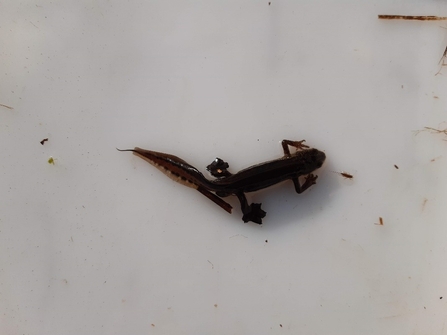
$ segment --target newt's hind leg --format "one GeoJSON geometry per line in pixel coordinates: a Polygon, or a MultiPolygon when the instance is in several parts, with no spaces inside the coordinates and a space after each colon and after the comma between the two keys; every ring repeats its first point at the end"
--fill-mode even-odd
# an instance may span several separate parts
{"type": "Polygon", "coordinates": [[[283,140],[282,143],[282,145],[285,157],[286,156],[291,156],[290,151],[288,146],[290,146],[294,147],[298,150],[308,148],[310,147],[302,143],[306,141],[304,140],[299,141],[283,140]]]}
{"type": "Polygon", "coordinates": [[[229,164],[221,159],[220,158],[216,158],[210,165],[208,165],[206,169],[211,173],[211,175],[217,178],[221,178],[228,177],[232,175],[227,169],[229,166],[229,164]]]}
{"type": "Polygon", "coordinates": [[[307,175],[305,181],[301,186],[299,180],[299,176],[295,177],[297,178],[292,179],[297,193],[300,194],[310,187],[311,186],[315,184],[318,177],[318,176],[311,174],[307,175]]]}
{"type": "Polygon", "coordinates": [[[242,219],[245,223],[250,221],[254,222],[258,224],[262,224],[262,218],[266,217],[266,212],[261,209],[261,204],[259,203],[253,203],[249,206],[245,196],[243,192],[236,194],[240,202],[243,215],[242,219]]]}

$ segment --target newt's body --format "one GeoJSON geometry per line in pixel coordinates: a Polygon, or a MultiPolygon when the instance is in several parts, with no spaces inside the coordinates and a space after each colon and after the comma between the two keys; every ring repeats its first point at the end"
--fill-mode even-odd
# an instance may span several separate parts
{"type": "Polygon", "coordinates": [[[217,157],[206,169],[217,179],[211,180],[207,179],[201,172],[183,160],[175,156],[163,153],[137,148],[119,151],[130,151],[156,167],[172,179],[186,186],[196,189],[227,211],[231,213],[232,207],[221,198],[231,195],[236,195],[240,201],[244,222],[252,221],[261,224],[266,213],[261,209],[261,204],[254,204],[248,205],[245,193],[259,190],[289,179],[293,181],[297,193],[301,193],[316,182],[317,177],[310,173],[321,167],[325,159],[325,154],[317,149],[311,149],[301,143],[305,141],[296,141],[282,140],[284,154],[282,158],[262,163],[245,169],[233,174],[227,171],[228,164],[217,157]],[[298,179],[302,175],[307,175],[305,182],[301,186],[298,179]],[[298,148],[296,152],[291,154],[288,145],[298,148]]]}

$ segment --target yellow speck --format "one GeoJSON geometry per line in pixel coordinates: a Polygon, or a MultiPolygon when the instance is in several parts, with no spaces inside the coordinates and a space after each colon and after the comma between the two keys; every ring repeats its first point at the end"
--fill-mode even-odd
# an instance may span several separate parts
{"type": "Polygon", "coordinates": [[[48,163],[51,164],[55,165],[55,163],[53,157],[51,157],[48,159],[48,163]]]}

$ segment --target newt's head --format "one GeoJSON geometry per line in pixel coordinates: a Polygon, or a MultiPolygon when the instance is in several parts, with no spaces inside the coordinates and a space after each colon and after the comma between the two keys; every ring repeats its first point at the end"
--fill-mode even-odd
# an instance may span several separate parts
{"type": "Polygon", "coordinates": [[[321,167],[325,161],[326,157],[325,153],[316,149],[312,148],[313,149],[308,149],[298,152],[297,153],[301,155],[301,157],[305,163],[304,166],[306,166],[308,171],[306,172],[309,173],[321,167]]]}

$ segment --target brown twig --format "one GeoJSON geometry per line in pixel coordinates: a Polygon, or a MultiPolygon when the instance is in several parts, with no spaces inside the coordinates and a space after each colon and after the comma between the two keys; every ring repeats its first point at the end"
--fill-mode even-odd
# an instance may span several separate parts
{"type": "Polygon", "coordinates": [[[395,20],[395,19],[400,20],[415,20],[426,21],[430,21],[447,20],[447,17],[429,16],[421,16],[393,15],[378,15],[379,20],[380,19],[395,20]]]}
{"type": "MultiPolygon", "coordinates": [[[[447,128],[443,129],[438,129],[430,127],[424,127],[424,129],[422,130],[416,131],[416,136],[419,132],[424,131],[430,131],[431,133],[442,134],[447,135],[447,128]]],[[[444,141],[447,141],[447,139],[444,139],[444,141]]]]}
{"type": "Polygon", "coordinates": [[[12,110],[15,108],[2,104],[0,104],[0,106],[4,107],[8,109],[12,110]]]}
{"type": "Polygon", "coordinates": [[[354,177],[354,176],[348,173],[344,172],[331,171],[338,174],[342,176],[347,179],[353,179],[354,177]]]}
{"type": "Polygon", "coordinates": [[[381,217],[379,217],[379,223],[375,223],[375,225],[378,225],[383,226],[384,225],[383,218],[381,217]]]}
{"type": "Polygon", "coordinates": [[[438,129],[430,127],[424,127],[424,129],[420,130],[418,130],[414,131],[416,137],[420,132],[426,131],[430,131],[431,133],[435,133],[442,134],[440,133],[447,135],[447,128],[443,129],[438,129]]]}
{"type": "Polygon", "coordinates": [[[442,133],[446,135],[447,135],[447,128],[442,130],[440,129],[438,129],[430,127],[424,127],[424,129],[428,130],[435,133],[442,133]]]}

